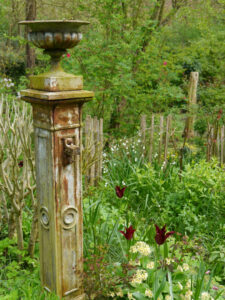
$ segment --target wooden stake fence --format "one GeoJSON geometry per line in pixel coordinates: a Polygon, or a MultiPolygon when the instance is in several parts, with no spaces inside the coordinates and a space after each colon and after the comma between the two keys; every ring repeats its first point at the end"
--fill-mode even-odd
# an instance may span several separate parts
{"type": "Polygon", "coordinates": [[[97,185],[98,182],[102,175],[103,148],[103,119],[98,120],[97,117],[92,118],[88,114],[85,121],[85,128],[84,147],[82,153],[83,157],[82,159],[83,165],[82,170],[83,168],[83,174],[85,174],[85,186],[92,185],[97,185]]]}
{"type": "MultiPolygon", "coordinates": [[[[143,154],[151,163],[156,160],[166,166],[168,159],[168,155],[172,147],[172,152],[179,153],[180,144],[178,146],[176,139],[182,141],[183,130],[177,130],[177,125],[175,120],[173,120],[171,115],[167,116],[152,114],[149,121],[149,128],[147,125],[148,122],[146,114],[141,116],[140,124],[141,150],[143,154]]],[[[85,119],[84,134],[84,145],[82,153],[83,157],[83,174],[85,174],[85,187],[92,185],[96,185],[102,176],[103,156],[103,119],[98,120],[97,117],[92,118],[89,114],[85,119]]],[[[207,131],[209,132],[205,135],[206,155],[207,162],[214,156],[218,157],[221,165],[225,162],[225,154],[224,150],[225,146],[225,126],[218,128],[213,128],[210,124],[207,131]]],[[[184,119],[184,127],[186,121],[184,119]]]]}
{"type": "MultiPolygon", "coordinates": [[[[143,155],[148,158],[149,162],[153,162],[153,161],[157,156],[158,163],[164,162],[164,167],[167,163],[169,149],[173,148],[173,152],[179,153],[179,147],[176,142],[175,135],[176,134],[178,140],[181,141],[183,140],[183,130],[177,130],[175,120],[172,120],[172,116],[170,115],[165,118],[164,116],[160,115],[156,115],[152,114],[149,121],[150,126],[148,129],[147,123],[147,119],[146,115],[141,115],[140,127],[141,143],[142,141],[141,149],[143,149],[143,155]],[[172,122],[173,121],[173,126],[172,127],[172,122]]],[[[219,128],[215,128],[209,124],[207,134],[204,138],[207,149],[206,154],[207,162],[213,157],[218,157],[218,159],[222,165],[225,160],[225,155],[224,151],[225,145],[225,126],[219,128]]],[[[184,126],[186,126],[186,121],[184,121],[184,126]]]]}
{"type": "Polygon", "coordinates": [[[149,148],[148,155],[149,162],[152,162],[155,157],[157,157],[159,164],[162,160],[162,153],[164,158],[165,163],[167,162],[168,150],[169,138],[170,140],[171,123],[172,119],[171,116],[167,116],[166,119],[166,128],[164,128],[164,116],[159,117],[160,121],[159,125],[156,125],[156,116],[153,114],[150,119],[150,128],[147,128],[146,119],[146,115],[142,115],[141,118],[141,125],[140,130],[142,139],[142,143],[145,142],[145,146],[144,144],[141,148],[146,150],[142,152],[146,157],[147,151],[149,148]],[[147,137],[147,136],[149,136],[149,143],[147,137]],[[156,147],[157,142],[158,143],[158,147],[156,147]],[[145,133],[149,132],[149,134],[148,135],[145,133]],[[158,152],[154,152],[158,150],[158,152]],[[159,138],[155,138],[158,137],[159,135],[159,138]]]}

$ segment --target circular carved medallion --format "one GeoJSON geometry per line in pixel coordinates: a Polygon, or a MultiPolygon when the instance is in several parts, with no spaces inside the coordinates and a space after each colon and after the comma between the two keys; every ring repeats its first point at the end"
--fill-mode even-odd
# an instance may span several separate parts
{"type": "Polygon", "coordinates": [[[72,206],[69,206],[65,208],[62,213],[62,224],[64,229],[70,229],[75,226],[77,218],[77,210],[76,208],[72,206]]]}
{"type": "Polygon", "coordinates": [[[45,207],[41,207],[40,212],[40,221],[42,225],[45,229],[49,229],[50,216],[49,215],[48,209],[45,207]]]}

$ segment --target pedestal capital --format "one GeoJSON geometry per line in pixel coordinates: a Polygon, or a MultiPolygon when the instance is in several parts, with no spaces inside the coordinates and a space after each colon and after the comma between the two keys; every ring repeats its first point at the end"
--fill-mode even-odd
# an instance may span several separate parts
{"type": "Polygon", "coordinates": [[[52,92],[33,89],[27,89],[21,91],[21,99],[32,104],[32,103],[36,103],[44,105],[49,105],[71,103],[84,103],[90,101],[94,97],[94,93],[92,91],[80,90],[68,91],[52,92]]]}

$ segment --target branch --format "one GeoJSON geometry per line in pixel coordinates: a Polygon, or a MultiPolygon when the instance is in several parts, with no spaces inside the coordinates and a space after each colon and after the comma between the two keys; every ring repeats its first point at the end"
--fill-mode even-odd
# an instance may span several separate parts
{"type": "Polygon", "coordinates": [[[7,202],[5,196],[3,192],[1,192],[0,197],[1,195],[0,199],[3,205],[5,218],[7,223],[8,223],[9,219],[9,214],[7,206],[7,202]]]}
{"type": "Polygon", "coordinates": [[[5,188],[6,189],[9,196],[11,196],[13,192],[13,189],[11,183],[9,182],[8,175],[4,172],[2,163],[0,163],[0,174],[2,178],[5,188]]]}

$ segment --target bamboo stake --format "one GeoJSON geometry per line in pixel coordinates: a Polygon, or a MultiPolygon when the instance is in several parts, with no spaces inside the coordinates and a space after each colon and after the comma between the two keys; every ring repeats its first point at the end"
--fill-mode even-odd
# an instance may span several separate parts
{"type": "Polygon", "coordinates": [[[220,158],[220,147],[221,149],[220,144],[220,140],[221,142],[220,135],[221,131],[220,128],[217,128],[217,132],[216,143],[216,152],[218,159],[219,162],[220,158]]]}
{"type": "Polygon", "coordinates": [[[103,119],[101,118],[99,122],[99,136],[100,152],[99,167],[99,174],[100,178],[102,177],[102,173],[103,159],[103,119]]]}
{"type": "Polygon", "coordinates": [[[221,154],[220,160],[221,166],[224,162],[224,141],[225,131],[225,127],[224,125],[221,129],[221,151],[220,155],[221,154]]]}
{"type": "Polygon", "coordinates": [[[150,141],[149,156],[149,161],[151,164],[152,160],[154,145],[154,115],[153,113],[151,120],[150,136],[150,141]]]}
{"type": "Polygon", "coordinates": [[[164,121],[164,117],[162,116],[160,116],[160,124],[159,139],[159,144],[158,157],[158,161],[160,164],[161,160],[162,146],[163,141],[163,137],[164,121]]]}
{"type": "MultiPolygon", "coordinates": [[[[94,157],[95,153],[94,136],[94,132],[93,128],[94,122],[92,118],[91,117],[90,124],[90,140],[91,150],[91,154],[92,158],[94,157]]],[[[90,185],[94,185],[95,171],[95,164],[93,164],[90,169],[90,185]]]]}
{"type": "Polygon", "coordinates": [[[209,163],[210,160],[210,146],[211,142],[210,141],[211,131],[211,127],[209,123],[208,124],[207,142],[207,146],[206,159],[209,163]]]}
{"type": "MultiPolygon", "coordinates": [[[[94,140],[95,154],[99,155],[99,121],[96,116],[95,116],[93,120],[93,128],[94,140]]],[[[94,164],[94,185],[98,185],[97,184],[99,177],[99,161],[97,158],[94,164]]]]}
{"type": "Polygon", "coordinates": [[[2,207],[1,195],[0,193],[0,229],[1,231],[2,219],[2,208],[1,205],[2,207]]]}
{"type": "Polygon", "coordinates": [[[165,166],[167,163],[168,147],[170,133],[171,117],[172,116],[168,116],[166,120],[166,132],[165,145],[164,158],[165,166]]]}
{"type": "Polygon", "coordinates": [[[146,149],[145,151],[146,147],[146,115],[142,115],[141,118],[141,138],[142,148],[142,152],[144,155],[145,157],[146,153],[146,149]]]}
{"type": "Polygon", "coordinates": [[[210,136],[211,140],[211,148],[210,151],[211,149],[210,153],[211,151],[210,156],[211,158],[214,154],[215,156],[215,151],[214,136],[214,127],[212,127],[211,132],[211,138],[210,136]]]}
{"type": "MultiPolygon", "coordinates": [[[[88,149],[90,144],[91,134],[91,116],[89,115],[86,116],[85,125],[85,148],[88,149]]],[[[90,181],[90,170],[89,167],[86,171],[85,178],[85,190],[86,190],[90,181]]]]}

